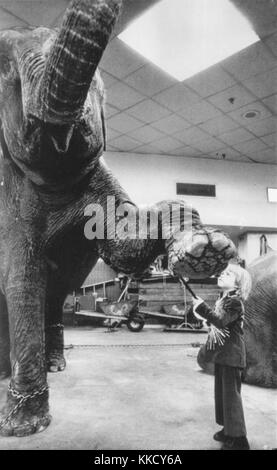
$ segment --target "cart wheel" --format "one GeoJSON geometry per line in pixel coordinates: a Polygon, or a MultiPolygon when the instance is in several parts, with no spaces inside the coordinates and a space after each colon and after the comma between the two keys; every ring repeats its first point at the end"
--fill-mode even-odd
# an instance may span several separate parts
{"type": "Polygon", "coordinates": [[[127,326],[130,331],[135,332],[139,332],[143,329],[145,322],[144,320],[137,318],[130,318],[126,323],[127,326]]]}

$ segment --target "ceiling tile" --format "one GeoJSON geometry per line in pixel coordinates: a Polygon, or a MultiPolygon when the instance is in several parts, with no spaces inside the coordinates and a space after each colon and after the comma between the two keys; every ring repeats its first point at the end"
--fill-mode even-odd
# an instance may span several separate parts
{"type": "Polygon", "coordinates": [[[129,114],[137,118],[146,123],[150,123],[158,120],[170,114],[170,111],[163,107],[158,104],[152,100],[148,99],[128,109],[128,114],[129,114]]]}
{"type": "MultiPolygon", "coordinates": [[[[64,12],[62,11],[51,24],[51,28],[57,28],[61,27],[64,15],[64,12]]],[[[69,3],[68,0],[67,3],[69,3]]]]}
{"type": "Polygon", "coordinates": [[[144,125],[143,124],[142,122],[130,116],[125,113],[120,113],[116,115],[107,120],[107,126],[122,133],[126,133],[144,125]]]}
{"type": "Polygon", "coordinates": [[[190,146],[195,147],[198,142],[201,141],[205,140],[209,138],[208,134],[203,131],[197,127],[196,128],[195,126],[188,129],[185,129],[180,132],[175,133],[173,136],[188,146],[190,146]]]}
{"type": "Polygon", "coordinates": [[[222,62],[221,65],[234,76],[239,80],[242,81],[260,73],[264,72],[265,70],[269,70],[277,66],[277,62],[276,59],[270,51],[265,47],[261,41],[260,41],[243,50],[222,62]]]}
{"type": "Polygon", "coordinates": [[[131,86],[143,94],[150,97],[171,86],[176,83],[176,80],[163,72],[158,68],[151,64],[147,64],[125,78],[124,81],[131,86]]]}
{"type": "Polygon", "coordinates": [[[215,105],[220,109],[225,112],[230,112],[251,102],[256,101],[256,98],[241,85],[236,85],[226,90],[216,94],[208,98],[208,101],[215,105]]]}
{"type": "Polygon", "coordinates": [[[239,124],[226,115],[222,114],[221,115],[215,118],[205,122],[199,126],[199,127],[213,136],[217,136],[221,134],[225,133],[230,130],[232,130],[239,127],[239,124]]]}
{"type": "Polygon", "coordinates": [[[105,89],[107,89],[113,84],[117,83],[118,81],[118,79],[114,77],[110,74],[106,72],[100,68],[101,77],[102,77],[104,83],[105,89]]]}
{"type": "Polygon", "coordinates": [[[122,135],[117,138],[112,140],[111,143],[111,145],[117,148],[121,151],[129,151],[133,150],[140,145],[140,142],[136,141],[136,140],[131,138],[131,137],[124,135],[122,135]]]}
{"type": "Polygon", "coordinates": [[[270,111],[260,102],[257,101],[250,104],[244,106],[229,113],[228,114],[229,117],[241,124],[246,126],[250,123],[255,122],[261,119],[263,119],[272,115],[271,111],[270,111]],[[250,111],[258,111],[258,116],[254,118],[246,118],[244,117],[245,113],[249,112],[250,111]]]}
{"type": "Polygon", "coordinates": [[[253,135],[245,129],[241,128],[238,128],[226,133],[220,135],[220,140],[231,146],[237,143],[242,142],[249,140],[253,138],[253,135]]]}
{"type": "Polygon", "coordinates": [[[127,85],[121,82],[118,82],[110,87],[107,93],[107,100],[108,104],[112,105],[122,110],[126,109],[136,104],[145,99],[142,95],[127,85]]]}
{"type": "Polygon", "coordinates": [[[277,134],[275,133],[267,135],[261,137],[261,140],[267,144],[270,147],[277,149],[277,134]]]}
{"type": "Polygon", "coordinates": [[[166,136],[156,141],[153,145],[159,149],[163,152],[167,152],[172,151],[178,148],[182,145],[178,140],[173,138],[169,136],[166,136]]]}
{"type": "Polygon", "coordinates": [[[217,108],[210,103],[202,99],[201,101],[178,112],[179,116],[180,115],[193,124],[199,124],[205,122],[205,121],[216,117],[222,114],[217,108]]]}
{"type": "Polygon", "coordinates": [[[276,132],[277,130],[277,118],[273,116],[271,116],[271,117],[253,122],[248,122],[250,123],[244,126],[254,134],[259,137],[276,132]]]}
{"type": "Polygon", "coordinates": [[[218,92],[226,89],[236,84],[235,79],[230,76],[220,65],[216,65],[200,73],[189,79],[183,82],[196,92],[202,97],[207,97],[214,94],[218,92]]]}
{"type": "Polygon", "coordinates": [[[27,22],[22,19],[14,17],[12,14],[8,14],[10,13],[3,11],[0,7],[0,29],[6,29],[11,28],[17,26],[26,26],[27,22]]]}
{"type": "Polygon", "coordinates": [[[250,156],[250,157],[263,150],[267,149],[267,145],[262,141],[261,140],[256,138],[257,139],[252,139],[248,141],[239,143],[240,144],[234,144],[233,146],[236,150],[245,155],[250,156]]]}
{"type": "Polygon", "coordinates": [[[181,83],[178,84],[154,96],[155,101],[167,107],[172,111],[177,111],[184,108],[185,106],[189,106],[195,103],[200,100],[200,97],[194,92],[186,87],[181,83]]]}
{"type": "Polygon", "coordinates": [[[116,131],[110,127],[108,127],[107,130],[107,141],[109,142],[115,138],[119,137],[121,134],[120,132],[116,131]]]}
{"type": "Polygon", "coordinates": [[[173,134],[184,129],[191,127],[191,123],[190,123],[186,121],[182,118],[175,114],[172,114],[152,124],[153,126],[154,127],[168,134],[173,134]]]}
{"type": "MultiPolygon", "coordinates": [[[[1,5],[11,12],[15,14],[17,17],[21,18],[30,25],[35,26],[52,26],[55,22],[56,18],[65,10],[68,4],[68,0],[56,0],[40,1],[24,0],[24,2],[15,0],[1,0],[1,5]]],[[[1,14],[2,17],[2,11],[1,14]]]]}
{"type": "Polygon", "coordinates": [[[243,85],[259,98],[263,98],[276,93],[277,91],[277,67],[269,72],[263,73],[249,79],[243,82],[243,85]]]}
{"type": "Polygon", "coordinates": [[[174,155],[179,156],[190,157],[192,158],[203,155],[201,154],[203,153],[199,150],[197,150],[189,146],[183,146],[183,147],[176,149],[173,151],[174,155]]]}
{"type": "Polygon", "coordinates": [[[151,154],[158,155],[160,154],[160,150],[150,144],[147,144],[136,148],[135,151],[135,153],[142,154],[151,154]]]}
{"type": "Polygon", "coordinates": [[[113,146],[108,142],[106,147],[106,151],[114,152],[118,152],[119,150],[117,148],[113,146]]]}
{"type": "Polygon", "coordinates": [[[276,150],[274,149],[267,149],[256,155],[252,160],[256,161],[254,162],[273,164],[277,164],[277,157],[276,150]]]}
{"type": "Polygon", "coordinates": [[[107,72],[111,74],[117,78],[122,78],[128,75],[136,70],[140,67],[145,64],[145,59],[123,43],[122,41],[116,38],[110,42],[105,51],[101,60],[101,68],[107,72]]]}
{"type": "Polygon", "coordinates": [[[107,103],[105,105],[105,114],[106,118],[109,118],[116,114],[120,112],[120,110],[112,106],[107,103]]]}
{"type": "Polygon", "coordinates": [[[272,52],[276,57],[277,55],[277,32],[274,33],[268,37],[263,41],[265,43],[267,47],[269,47],[272,52]]]}
{"type": "Polygon", "coordinates": [[[277,94],[274,94],[262,100],[263,103],[275,114],[277,114],[277,94]]]}
{"type": "Polygon", "coordinates": [[[248,161],[247,157],[240,154],[240,152],[239,152],[234,149],[230,147],[225,147],[211,153],[210,156],[212,156],[220,160],[239,161],[248,161]]]}
{"type": "Polygon", "coordinates": [[[134,130],[133,131],[128,133],[129,136],[145,144],[152,142],[158,139],[166,137],[165,136],[165,135],[152,127],[149,125],[147,125],[134,130]]]}
{"type": "Polygon", "coordinates": [[[221,148],[222,148],[223,143],[215,138],[207,136],[208,137],[203,140],[199,140],[199,141],[194,143],[194,147],[199,150],[200,150],[204,153],[208,154],[209,153],[220,149],[221,148]]]}

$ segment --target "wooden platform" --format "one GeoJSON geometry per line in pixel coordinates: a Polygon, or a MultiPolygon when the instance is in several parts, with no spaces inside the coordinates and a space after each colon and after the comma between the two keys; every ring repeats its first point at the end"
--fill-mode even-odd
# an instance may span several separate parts
{"type": "MultiPolygon", "coordinates": [[[[163,305],[186,305],[189,310],[192,304],[192,299],[191,295],[181,284],[177,278],[167,279],[160,278],[156,279],[146,279],[138,283],[138,294],[129,294],[131,298],[137,296],[140,308],[146,309],[149,311],[163,312],[163,305]]],[[[209,280],[197,283],[194,281],[190,283],[191,286],[196,295],[202,298],[210,305],[213,306],[219,294],[219,289],[216,282],[216,279],[209,279],[209,280]]]]}

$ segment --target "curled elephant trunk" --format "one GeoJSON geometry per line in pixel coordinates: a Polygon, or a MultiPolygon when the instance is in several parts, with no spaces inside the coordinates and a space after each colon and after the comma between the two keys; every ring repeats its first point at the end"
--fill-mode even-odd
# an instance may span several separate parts
{"type": "Polygon", "coordinates": [[[60,31],[52,46],[45,68],[41,86],[42,115],[45,122],[72,123],[79,118],[93,77],[109,39],[120,10],[121,0],[73,0],[67,10],[60,31]]]}

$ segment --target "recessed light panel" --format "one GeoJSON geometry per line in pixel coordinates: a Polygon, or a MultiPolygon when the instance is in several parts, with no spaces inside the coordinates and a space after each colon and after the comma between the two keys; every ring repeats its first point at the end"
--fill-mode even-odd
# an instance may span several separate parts
{"type": "Polygon", "coordinates": [[[182,81],[215,64],[258,41],[258,37],[247,20],[235,7],[229,0],[162,0],[152,8],[148,10],[119,35],[120,39],[177,80],[182,81]]]}
{"type": "Polygon", "coordinates": [[[268,188],[268,201],[271,202],[277,202],[277,188],[268,188]]]}

